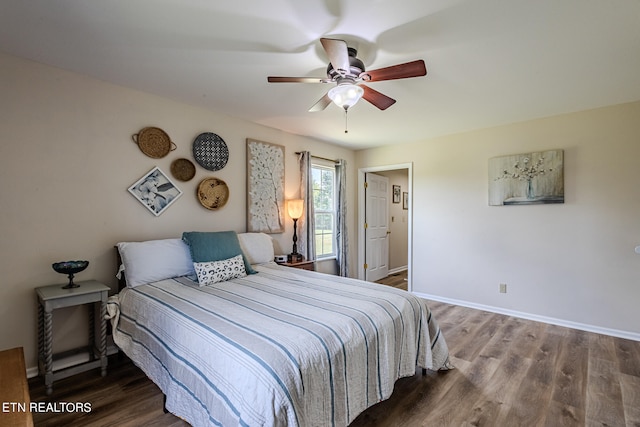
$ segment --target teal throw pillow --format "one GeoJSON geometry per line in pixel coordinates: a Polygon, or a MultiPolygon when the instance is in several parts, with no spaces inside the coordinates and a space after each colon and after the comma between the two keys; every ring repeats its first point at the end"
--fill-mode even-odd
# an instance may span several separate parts
{"type": "Polygon", "coordinates": [[[237,235],[235,231],[225,231],[223,232],[184,232],[182,238],[189,247],[192,259],[194,263],[198,263],[225,260],[239,255],[243,256],[245,267],[247,274],[255,274],[256,272],[251,266],[244,254],[241,248],[237,235]]]}

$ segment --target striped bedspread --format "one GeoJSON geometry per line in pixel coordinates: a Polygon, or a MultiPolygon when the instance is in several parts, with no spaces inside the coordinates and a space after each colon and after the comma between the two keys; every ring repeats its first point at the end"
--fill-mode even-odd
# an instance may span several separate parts
{"type": "Polygon", "coordinates": [[[270,264],[256,266],[258,273],[212,286],[200,287],[185,278],[172,279],[126,289],[111,299],[108,306],[114,328],[114,342],[165,392],[167,409],[195,426],[346,426],[365,409],[390,396],[397,378],[415,375],[416,366],[436,370],[449,368],[447,346],[424,301],[405,291],[381,285],[270,264]]]}

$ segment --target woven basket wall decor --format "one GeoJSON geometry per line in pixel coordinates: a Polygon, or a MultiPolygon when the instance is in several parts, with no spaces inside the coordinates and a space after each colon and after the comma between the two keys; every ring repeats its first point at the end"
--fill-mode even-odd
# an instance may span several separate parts
{"type": "Polygon", "coordinates": [[[183,158],[178,158],[171,163],[170,169],[173,176],[177,179],[181,181],[188,181],[192,179],[195,175],[196,171],[196,167],[190,160],[183,158]]]}
{"type": "Polygon", "coordinates": [[[166,132],[159,128],[155,127],[146,127],[138,131],[140,132],[131,136],[133,140],[144,154],[152,158],[163,158],[171,151],[175,150],[176,146],[170,139],[166,132]]]}
{"type": "Polygon", "coordinates": [[[221,208],[227,203],[229,196],[229,190],[226,183],[220,179],[211,177],[203,179],[198,185],[197,194],[198,199],[204,207],[210,210],[215,210],[221,208]]]}
{"type": "Polygon", "coordinates": [[[223,139],[215,133],[206,132],[197,136],[193,143],[193,155],[196,161],[203,167],[211,171],[216,171],[224,168],[227,163],[229,156],[229,151],[227,146],[223,139]]]}

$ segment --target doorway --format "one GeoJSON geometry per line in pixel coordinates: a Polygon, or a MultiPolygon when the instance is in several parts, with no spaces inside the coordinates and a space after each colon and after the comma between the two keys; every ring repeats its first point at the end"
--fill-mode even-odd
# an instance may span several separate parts
{"type": "MultiPolygon", "coordinates": [[[[412,163],[390,165],[358,169],[358,279],[369,280],[367,272],[368,260],[373,258],[375,267],[385,264],[391,267],[389,273],[396,271],[407,270],[407,290],[412,291],[412,231],[413,215],[411,199],[413,182],[412,163]],[[399,268],[388,260],[377,261],[381,255],[389,258],[389,254],[379,253],[384,250],[385,245],[372,245],[368,243],[367,222],[367,192],[365,186],[367,179],[367,173],[389,177],[405,176],[401,186],[399,203],[394,203],[392,189],[395,181],[394,177],[389,180],[389,187],[388,198],[391,211],[387,214],[389,222],[387,230],[391,232],[390,238],[395,243],[391,247],[392,256],[396,257],[405,255],[406,265],[399,268]]],[[[380,230],[373,230],[377,233],[380,230]]]]}

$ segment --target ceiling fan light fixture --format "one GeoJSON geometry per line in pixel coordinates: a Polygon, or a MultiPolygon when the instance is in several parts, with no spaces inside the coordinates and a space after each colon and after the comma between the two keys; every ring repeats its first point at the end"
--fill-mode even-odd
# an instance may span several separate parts
{"type": "Polygon", "coordinates": [[[364,94],[363,88],[355,84],[340,84],[329,90],[328,93],[329,98],[337,105],[342,108],[346,110],[357,103],[364,94]]]}

